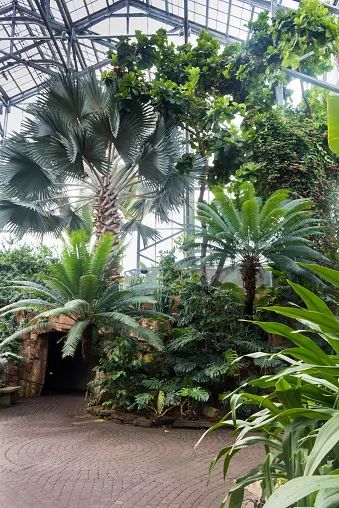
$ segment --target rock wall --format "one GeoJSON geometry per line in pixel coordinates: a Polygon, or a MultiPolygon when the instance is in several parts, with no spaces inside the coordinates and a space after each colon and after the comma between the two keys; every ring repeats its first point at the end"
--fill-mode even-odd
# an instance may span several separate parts
{"type": "Polygon", "coordinates": [[[21,352],[23,359],[23,361],[19,369],[19,385],[21,386],[20,395],[22,397],[32,397],[40,395],[44,384],[47,363],[48,345],[48,335],[43,335],[31,334],[24,337],[22,341],[21,352]]]}
{"type": "Polygon", "coordinates": [[[12,363],[8,363],[5,365],[5,369],[3,374],[3,378],[7,386],[18,386],[19,380],[19,376],[18,367],[12,363]]]}

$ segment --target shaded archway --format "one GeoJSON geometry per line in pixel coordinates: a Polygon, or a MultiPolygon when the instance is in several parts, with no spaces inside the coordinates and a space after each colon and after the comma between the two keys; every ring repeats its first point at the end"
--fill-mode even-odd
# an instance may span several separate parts
{"type": "Polygon", "coordinates": [[[63,333],[54,332],[49,334],[48,341],[48,349],[45,379],[42,394],[58,393],[85,392],[89,379],[90,371],[87,363],[83,360],[80,347],[73,357],[62,358],[62,341],[63,333]]]}

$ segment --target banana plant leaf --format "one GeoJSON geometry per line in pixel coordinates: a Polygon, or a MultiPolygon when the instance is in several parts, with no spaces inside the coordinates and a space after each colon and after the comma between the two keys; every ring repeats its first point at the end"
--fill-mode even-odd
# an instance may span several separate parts
{"type": "Polygon", "coordinates": [[[328,97],[328,143],[331,151],[337,155],[339,155],[339,94],[330,93],[328,97]]]}

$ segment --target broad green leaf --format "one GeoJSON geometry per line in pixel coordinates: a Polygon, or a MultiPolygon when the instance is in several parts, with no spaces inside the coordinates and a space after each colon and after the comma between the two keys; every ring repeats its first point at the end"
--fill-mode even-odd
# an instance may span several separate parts
{"type": "Polygon", "coordinates": [[[286,325],[281,323],[273,322],[266,322],[254,321],[254,323],[259,325],[263,329],[267,332],[272,334],[276,334],[287,338],[293,342],[301,348],[307,350],[313,357],[316,362],[323,363],[326,365],[328,364],[328,356],[323,351],[313,340],[299,332],[294,331],[293,329],[286,325]]]}
{"type": "Polygon", "coordinates": [[[244,235],[249,234],[251,235],[253,239],[256,239],[258,232],[257,232],[259,217],[259,208],[258,203],[255,197],[247,200],[243,202],[241,209],[241,213],[243,225],[243,229],[244,235]]]}
{"type": "Polygon", "coordinates": [[[88,274],[80,277],[79,284],[79,294],[80,298],[89,302],[92,302],[96,297],[99,283],[98,279],[96,275],[88,274]]]}
{"type": "Polygon", "coordinates": [[[280,189],[271,194],[270,196],[265,202],[260,212],[259,219],[259,224],[262,225],[267,217],[271,214],[271,212],[279,210],[278,206],[284,201],[288,198],[289,192],[287,189],[280,189]]]}
{"type": "Polygon", "coordinates": [[[294,290],[302,299],[306,305],[309,310],[319,312],[325,314],[331,318],[335,318],[333,314],[324,301],[313,293],[313,292],[298,284],[288,281],[290,285],[294,290]]]}
{"type": "Polygon", "coordinates": [[[337,155],[339,155],[339,120],[338,122],[339,114],[339,94],[331,93],[328,96],[327,110],[328,116],[328,143],[331,151],[337,155]]]}
{"type": "Polygon", "coordinates": [[[284,378],[280,378],[276,385],[276,389],[275,393],[280,402],[282,403],[285,409],[292,409],[298,407],[302,407],[301,394],[301,388],[293,388],[284,378]]]}
{"type": "Polygon", "coordinates": [[[298,263],[302,266],[303,266],[307,268],[316,274],[321,278],[326,281],[329,282],[338,288],[339,288],[339,271],[315,264],[309,263],[298,263]]]}
{"type": "Polygon", "coordinates": [[[332,489],[320,490],[317,495],[314,506],[314,508],[338,508],[339,490],[337,487],[336,489],[332,489]]]}
{"type": "Polygon", "coordinates": [[[302,418],[297,419],[292,421],[285,429],[283,436],[282,443],[282,447],[283,453],[282,455],[285,465],[288,479],[291,479],[297,476],[296,469],[295,454],[299,447],[300,439],[304,437],[306,433],[310,432],[311,428],[312,430],[318,421],[314,420],[302,418]]]}
{"type": "Polygon", "coordinates": [[[272,476],[272,470],[273,456],[271,453],[267,453],[264,461],[263,468],[265,492],[265,494],[270,496],[273,492],[274,488],[274,484],[272,476]]]}
{"type": "MultiPolygon", "coordinates": [[[[303,323],[309,323],[317,326],[313,329],[319,329],[326,333],[337,335],[339,340],[339,322],[335,319],[317,312],[299,308],[276,306],[269,307],[264,307],[265,310],[268,310],[284,316],[296,319],[303,323]]],[[[339,348],[339,341],[338,343],[338,350],[339,348]]]]}
{"type": "Polygon", "coordinates": [[[332,449],[339,441],[339,411],[338,414],[334,416],[323,425],[319,432],[314,445],[308,458],[305,468],[304,472],[305,476],[313,474],[316,470],[322,461],[332,449]]]}
{"type": "Polygon", "coordinates": [[[283,485],[276,490],[265,503],[265,508],[288,508],[307,496],[322,489],[337,489],[339,495],[339,477],[334,475],[325,475],[321,476],[311,476],[294,478],[283,485]]]}

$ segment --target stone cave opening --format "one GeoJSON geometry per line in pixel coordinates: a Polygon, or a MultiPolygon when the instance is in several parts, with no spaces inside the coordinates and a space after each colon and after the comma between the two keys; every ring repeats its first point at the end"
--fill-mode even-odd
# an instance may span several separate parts
{"type": "Polygon", "coordinates": [[[74,356],[62,358],[62,347],[63,343],[62,338],[64,334],[55,332],[49,334],[48,341],[48,348],[46,369],[45,378],[42,394],[63,393],[85,392],[90,375],[90,370],[87,364],[82,357],[81,348],[78,348],[74,356]]]}

